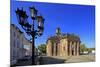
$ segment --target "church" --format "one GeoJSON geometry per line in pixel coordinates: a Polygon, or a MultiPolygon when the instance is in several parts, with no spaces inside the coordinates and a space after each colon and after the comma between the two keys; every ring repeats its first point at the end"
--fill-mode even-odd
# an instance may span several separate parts
{"type": "Polygon", "coordinates": [[[46,52],[47,56],[74,56],[79,55],[80,51],[80,44],[81,42],[79,36],[75,35],[76,34],[72,34],[66,33],[68,34],[63,34],[60,32],[60,28],[58,28],[60,27],[56,28],[56,35],[49,37],[46,42],[46,52]]]}

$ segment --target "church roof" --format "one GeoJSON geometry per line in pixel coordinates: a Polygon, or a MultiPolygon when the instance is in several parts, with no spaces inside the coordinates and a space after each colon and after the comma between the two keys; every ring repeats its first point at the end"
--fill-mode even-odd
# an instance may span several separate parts
{"type": "Polygon", "coordinates": [[[53,42],[59,42],[61,38],[60,36],[52,36],[47,39],[50,40],[53,42]]]}
{"type": "Polygon", "coordinates": [[[66,38],[70,41],[80,41],[80,40],[79,36],[78,36],[74,34],[68,34],[70,33],[64,34],[64,33],[58,36],[56,35],[54,36],[50,36],[47,41],[50,40],[54,42],[58,42],[62,39],[66,39],[66,38]]]}

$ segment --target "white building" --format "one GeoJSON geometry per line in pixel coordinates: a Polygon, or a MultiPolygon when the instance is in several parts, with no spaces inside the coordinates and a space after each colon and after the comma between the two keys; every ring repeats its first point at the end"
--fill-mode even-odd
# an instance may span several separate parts
{"type": "Polygon", "coordinates": [[[23,41],[24,47],[25,50],[26,48],[26,52],[23,54],[26,56],[32,56],[32,45],[31,41],[30,41],[26,38],[24,37],[23,41]]]}
{"type": "MultiPolygon", "coordinates": [[[[13,24],[11,24],[10,29],[10,59],[11,65],[15,64],[16,63],[18,59],[22,59],[26,56],[32,56],[32,42],[29,42],[31,41],[26,38],[25,37],[23,33],[24,32],[19,31],[21,30],[13,24]]],[[[36,55],[38,53],[36,49],[35,52],[36,55]]]]}
{"type": "Polygon", "coordinates": [[[23,52],[23,40],[24,36],[23,32],[20,31],[19,28],[18,28],[13,24],[11,24],[10,29],[10,60],[11,58],[10,62],[11,60],[11,65],[15,64],[16,63],[18,59],[22,59],[24,55],[23,52]]]}
{"type": "Polygon", "coordinates": [[[91,53],[95,54],[95,50],[92,50],[91,53]]]}

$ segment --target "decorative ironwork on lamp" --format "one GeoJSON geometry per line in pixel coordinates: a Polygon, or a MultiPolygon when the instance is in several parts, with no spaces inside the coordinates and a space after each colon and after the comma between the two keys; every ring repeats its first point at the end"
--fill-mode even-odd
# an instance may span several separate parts
{"type": "Polygon", "coordinates": [[[34,66],[35,62],[34,58],[35,60],[34,55],[35,55],[34,52],[35,47],[34,44],[34,38],[37,36],[41,36],[43,34],[44,28],[44,18],[41,16],[37,16],[37,12],[39,12],[33,7],[29,7],[30,11],[31,18],[33,21],[32,25],[31,23],[30,25],[28,21],[27,22],[28,17],[25,10],[24,12],[23,9],[21,11],[18,7],[17,10],[15,12],[19,23],[25,31],[27,34],[32,36],[32,63],[34,66]],[[37,25],[38,23],[37,28],[39,29],[35,30],[34,27],[34,22],[35,24],[34,20],[37,20],[37,25]]]}

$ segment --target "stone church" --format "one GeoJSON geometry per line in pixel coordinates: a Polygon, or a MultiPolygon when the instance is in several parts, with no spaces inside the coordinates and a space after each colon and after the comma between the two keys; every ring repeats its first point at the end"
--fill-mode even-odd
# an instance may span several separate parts
{"type": "Polygon", "coordinates": [[[47,39],[46,45],[47,49],[46,47],[46,52],[47,56],[66,56],[79,55],[80,49],[80,44],[81,42],[79,37],[74,34],[68,34],[70,33],[64,34],[63,35],[60,31],[60,28],[56,28],[56,35],[52,36],[47,39]]]}

